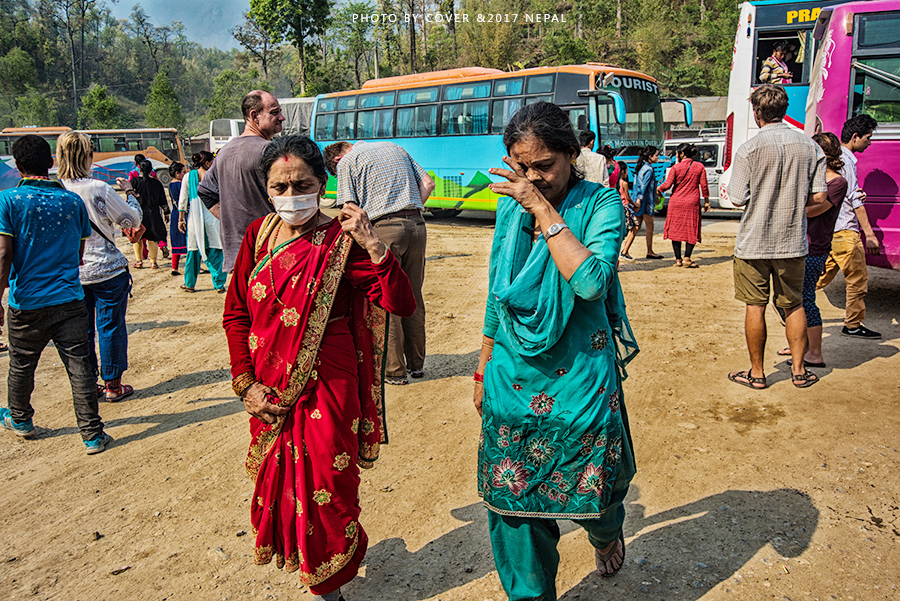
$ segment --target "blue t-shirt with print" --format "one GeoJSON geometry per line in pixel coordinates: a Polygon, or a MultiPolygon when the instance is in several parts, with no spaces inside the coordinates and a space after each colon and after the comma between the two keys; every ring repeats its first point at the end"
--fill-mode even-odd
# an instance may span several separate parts
{"type": "Polygon", "coordinates": [[[79,277],[80,243],[91,236],[90,220],[83,201],[78,195],[66,190],[59,182],[26,178],[20,181],[18,187],[0,192],[0,235],[12,236],[14,248],[9,283],[9,306],[21,310],[33,310],[84,299],[84,295],[79,277]]]}

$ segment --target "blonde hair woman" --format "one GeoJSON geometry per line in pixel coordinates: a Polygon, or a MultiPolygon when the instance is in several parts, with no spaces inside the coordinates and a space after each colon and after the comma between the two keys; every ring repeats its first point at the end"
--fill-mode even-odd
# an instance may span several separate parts
{"type": "Polygon", "coordinates": [[[109,401],[119,401],[133,393],[133,387],[121,383],[122,376],[127,367],[127,334],[125,318],[128,295],[131,288],[131,279],[128,269],[128,260],[114,243],[116,229],[138,227],[143,215],[128,179],[120,178],[116,181],[126,195],[125,201],[109,184],[90,177],[93,153],[90,140],[85,134],[73,131],[60,135],[57,144],[58,176],[67,189],[79,195],[85,204],[91,223],[92,235],[85,243],[80,275],[90,322],[90,351],[95,374],[102,376],[106,386],[98,387],[98,393],[109,401]],[[94,342],[95,331],[100,347],[100,370],[94,342]]]}

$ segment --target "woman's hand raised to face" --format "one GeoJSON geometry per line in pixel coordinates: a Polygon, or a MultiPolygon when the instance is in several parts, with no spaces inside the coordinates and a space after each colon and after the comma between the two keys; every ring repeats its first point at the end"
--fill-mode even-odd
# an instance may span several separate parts
{"type": "Polygon", "coordinates": [[[527,178],[522,168],[509,157],[504,157],[504,161],[513,171],[497,168],[489,168],[489,173],[503,177],[510,181],[489,184],[490,189],[498,195],[511,197],[530,213],[534,214],[535,210],[548,202],[548,201],[532,182],[527,178]]]}
{"type": "Polygon", "coordinates": [[[271,388],[257,382],[250,386],[244,393],[242,397],[247,412],[257,418],[269,424],[274,424],[278,416],[286,414],[290,411],[290,407],[281,407],[272,403],[268,400],[267,395],[277,395],[276,391],[271,388]]]}
{"type": "Polygon", "coordinates": [[[351,235],[360,246],[369,252],[370,257],[374,262],[383,257],[386,248],[385,244],[375,230],[366,212],[354,203],[344,204],[338,217],[343,231],[351,235]]]}

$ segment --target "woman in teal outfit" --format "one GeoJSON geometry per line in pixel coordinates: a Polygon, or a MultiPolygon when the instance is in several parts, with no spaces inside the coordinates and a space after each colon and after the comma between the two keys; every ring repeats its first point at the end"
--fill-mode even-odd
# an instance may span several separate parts
{"type": "Polygon", "coordinates": [[[625,228],[620,198],[615,190],[584,181],[572,165],[580,147],[566,115],[557,105],[541,102],[527,106],[514,115],[504,133],[508,169],[489,170],[509,181],[490,185],[500,196],[490,262],[489,292],[473,402],[483,418],[479,455],[478,489],[489,512],[490,537],[499,578],[510,600],[555,600],[559,531],[555,519],[571,519],[587,530],[600,575],[613,576],[624,564],[624,499],[635,470],[622,390],[625,365],[638,351],[631,334],[617,272],[617,259],[625,228]]]}

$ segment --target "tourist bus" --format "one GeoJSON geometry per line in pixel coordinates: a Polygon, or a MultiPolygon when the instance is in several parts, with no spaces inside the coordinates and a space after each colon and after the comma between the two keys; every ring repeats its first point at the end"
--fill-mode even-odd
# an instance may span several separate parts
{"type": "Polygon", "coordinates": [[[812,36],[821,9],[847,0],[824,0],[801,2],[794,0],[751,0],[740,5],[740,13],[734,44],[726,113],[726,140],[724,154],[724,173],[719,179],[720,206],[734,207],[728,200],[726,188],[730,177],[730,167],[735,151],[758,131],[749,102],[750,92],[761,84],[760,77],[764,61],[772,55],[775,44],[780,41],[786,42],[792,51],[785,61],[792,76],[790,83],[781,84],[789,96],[788,111],[784,121],[799,130],[804,130],[809,85],[817,42],[812,36]]]}
{"type": "Polygon", "coordinates": [[[866,194],[865,208],[870,223],[882,246],[881,255],[866,255],[867,264],[900,270],[900,165],[895,157],[900,156],[900,0],[881,0],[877,1],[848,3],[821,9],[814,35],[821,47],[815,61],[805,119],[805,132],[810,135],[820,131],[828,131],[840,136],[843,124],[851,115],[868,114],[878,122],[871,144],[864,152],[856,155],[859,184],[866,194]]]}
{"type": "MultiPolygon", "coordinates": [[[[534,68],[513,72],[473,67],[369,80],[358,90],[318,95],[313,111],[312,138],[322,147],[337,141],[391,141],[403,147],[434,179],[437,187],[425,205],[435,214],[449,216],[466,209],[495,211],[498,197],[487,186],[502,179],[488,174],[490,167],[503,167],[502,158],[506,153],[501,136],[512,115],[525,105],[542,100],[562,106],[576,131],[589,129],[596,134],[598,145],[607,144],[620,151],[650,144],[661,148],[664,136],[661,102],[671,101],[683,103],[687,122],[692,118],[690,102],[660,97],[658,82],[645,74],[604,64],[590,63],[582,65],[534,68]]],[[[336,181],[330,177],[326,196],[335,198],[336,181]]],[[[660,179],[667,165],[662,160],[655,165],[660,179]]]]}
{"type": "MultiPolygon", "coordinates": [[[[171,179],[167,166],[175,161],[186,163],[177,130],[169,128],[151,129],[97,130],[80,130],[91,138],[94,154],[92,176],[113,185],[118,177],[127,177],[129,172],[134,169],[133,155],[141,153],[150,161],[161,183],[167,186],[171,179]]],[[[12,157],[12,146],[19,137],[29,134],[41,135],[50,143],[55,156],[57,137],[72,128],[64,127],[39,127],[5,128],[0,133],[0,190],[15,186],[20,178],[12,157]]]]}

